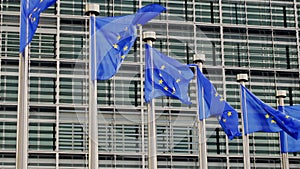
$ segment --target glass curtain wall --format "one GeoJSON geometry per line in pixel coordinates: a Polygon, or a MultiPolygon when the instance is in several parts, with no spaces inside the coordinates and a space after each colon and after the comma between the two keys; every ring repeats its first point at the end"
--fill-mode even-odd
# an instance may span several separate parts
{"type": "MultiPolygon", "coordinates": [[[[99,168],[138,168],[143,169],[147,168],[148,137],[147,128],[147,106],[144,101],[144,43],[141,36],[143,31],[156,31],[157,39],[153,46],[160,51],[186,64],[193,62],[193,53],[203,54],[206,58],[203,71],[223,97],[240,113],[239,85],[236,81],[236,74],[245,73],[249,75],[249,81],[245,85],[258,97],[275,108],[278,104],[275,97],[276,90],[287,90],[285,105],[300,104],[299,68],[299,36],[300,0],[267,0],[261,1],[217,0],[58,0],[56,4],[41,15],[39,27],[29,47],[29,106],[28,168],[88,168],[88,82],[89,36],[88,19],[84,11],[86,3],[95,3],[100,4],[100,17],[134,14],[140,7],[152,3],[164,5],[168,10],[138,30],[138,38],[119,71],[112,79],[98,82],[97,95],[98,106],[99,168]]],[[[0,9],[0,139],[0,168],[15,168],[15,162],[17,119],[19,44],[19,24],[20,6],[19,1],[1,0],[0,9]]],[[[155,99],[155,107],[157,130],[157,140],[158,168],[199,168],[197,116],[196,82],[193,78],[189,90],[189,95],[193,104],[189,106],[183,105],[177,100],[165,97],[155,99]]],[[[228,139],[216,119],[211,118],[206,121],[206,130],[208,161],[208,169],[243,168],[243,153],[242,138],[228,139]]],[[[250,145],[251,167],[279,169],[281,164],[279,133],[260,133],[250,134],[250,145]]],[[[289,153],[290,169],[299,167],[300,153],[289,153]]]]}

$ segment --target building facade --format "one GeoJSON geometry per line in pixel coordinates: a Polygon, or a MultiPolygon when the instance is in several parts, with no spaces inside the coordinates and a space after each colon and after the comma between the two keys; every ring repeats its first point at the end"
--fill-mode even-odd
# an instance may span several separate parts
{"type": "MultiPolygon", "coordinates": [[[[258,97],[273,107],[277,107],[276,90],[287,90],[285,105],[300,104],[299,67],[300,56],[299,51],[299,32],[300,0],[132,0],[57,0],[57,3],[41,15],[39,27],[30,45],[29,84],[29,106],[28,168],[44,168],[79,169],[88,167],[88,97],[89,19],[85,14],[85,4],[96,3],[100,5],[100,17],[134,14],[140,7],[152,3],[158,3],[166,7],[166,11],[140,29],[136,42],[119,71],[112,79],[98,82],[98,104],[99,168],[120,169],[147,168],[147,154],[148,150],[147,133],[147,106],[144,101],[143,81],[144,75],[144,43],[141,36],[143,31],[156,31],[157,37],[154,47],[183,63],[192,63],[194,53],[205,55],[204,72],[219,92],[240,113],[239,83],[235,81],[238,73],[247,73],[250,81],[245,84],[258,97]]],[[[0,9],[0,148],[0,168],[15,168],[18,94],[19,30],[20,0],[1,0],[0,9]]],[[[165,97],[155,99],[155,107],[157,130],[157,152],[158,168],[171,168],[194,169],[199,167],[196,84],[194,79],[190,84],[189,94],[193,103],[191,106],[182,105],[178,100],[165,97]]],[[[208,169],[243,169],[243,141],[241,136],[229,141],[216,119],[212,118],[206,121],[207,153],[208,169]]],[[[258,132],[249,135],[251,168],[270,169],[281,169],[281,161],[279,134],[258,132]]],[[[300,168],[300,153],[290,153],[289,158],[289,169],[300,168]]]]}

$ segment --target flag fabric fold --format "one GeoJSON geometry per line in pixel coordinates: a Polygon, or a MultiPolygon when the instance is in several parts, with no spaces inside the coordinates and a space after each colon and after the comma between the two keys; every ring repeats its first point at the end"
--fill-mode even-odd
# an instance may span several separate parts
{"type": "Polygon", "coordinates": [[[32,40],[35,33],[37,29],[40,17],[40,13],[41,13],[46,10],[56,2],[56,0],[21,0],[21,4],[20,23],[20,48],[19,53],[23,53],[25,48],[32,40]]]}
{"type": "Polygon", "coordinates": [[[242,102],[242,110],[243,108],[245,134],[247,134],[258,131],[271,132],[278,132],[282,130],[297,140],[300,136],[299,132],[300,126],[300,120],[297,119],[282,112],[277,110],[266,104],[249,91],[249,90],[241,84],[242,102]]]}
{"type": "Polygon", "coordinates": [[[191,104],[190,99],[188,95],[188,89],[189,83],[194,76],[193,72],[190,70],[189,66],[181,64],[180,62],[161,53],[147,44],[145,46],[145,60],[146,64],[145,71],[145,101],[148,103],[154,98],[162,96],[167,96],[178,99],[185,104],[191,104]]]}
{"type": "MultiPolygon", "coordinates": [[[[296,152],[300,152],[300,140],[297,140],[287,134],[283,131],[280,132],[280,137],[281,153],[287,153],[296,152]]],[[[296,105],[292,106],[279,106],[278,109],[279,111],[283,112],[289,116],[291,116],[295,118],[300,119],[300,105],[296,105]]]]}
{"type": "Polygon", "coordinates": [[[200,70],[197,65],[192,65],[191,63],[191,66],[196,66],[197,70],[197,74],[198,102],[199,111],[200,115],[199,116],[200,120],[202,120],[211,117],[215,117],[218,119],[219,123],[230,140],[232,140],[234,137],[241,136],[241,134],[238,127],[238,115],[237,111],[224,100],[221,95],[219,95],[212,83],[208,80],[200,70]]]}
{"type": "Polygon", "coordinates": [[[112,77],[119,69],[126,56],[129,52],[135,41],[137,37],[137,26],[142,26],[162,12],[166,10],[165,8],[157,4],[152,4],[144,7],[139,10],[136,14],[123,16],[101,18],[97,17],[91,17],[90,22],[96,24],[91,24],[91,28],[94,33],[90,35],[95,37],[89,39],[95,39],[91,43],[93,47],[91,49],[95,51],[96,63],[90,63],[95,64],[97,72],[92,72],[92,80],[106,80],[112,77]]]}

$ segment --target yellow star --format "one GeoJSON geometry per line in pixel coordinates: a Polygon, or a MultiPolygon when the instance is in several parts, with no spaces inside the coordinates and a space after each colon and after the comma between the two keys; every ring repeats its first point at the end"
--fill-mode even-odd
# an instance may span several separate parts
{"type": "Polygon", "coordinates": [[[176,83],[178,83],[182,80],[178,79],[177,78],[176,83]]]}
{"type": "Polygon", "coordinates": [[[128,48],[128,46],[125,46],[123,49],[125,52],[128,48]]]}
{"type": "Polygon", "coordinates": [[[116,50],[118,48],[118,44],[114,44],[113,46],[116,50]]]}
{"type": "Polygon", "coordinates": [[[219,95],[216,91],[215,96],[216,97],[219,95]]]}
{"type": "Polygon", "coordinates": [[[229,118],[232,114],[233,113],[229,111],[227,114],[229,118]]]}
{"type": "Polygon", "coordinates": [[[159,84],[162,84],[163,82],[162,78],[160,81],[159,79],[159,84]]]}
{"type": "Polygon", "coordinates": [[[168,86],[164,87],[164,90],[168,91],[168,87],[166,87],[168,86]]]}
{"type": "Polygon", "coordinates": [[[124,59],[125,57],[125,55],[122,55],[121,58],[124,59]]]}
{"type": "Polygon", "coordinates": [[[36,21],[36,18],[32,18],[31,21],[34,22],[36,21]]]}
{"type": "Polygon", "coordinates": [[[176,90],[173,86],[173,90],[172,94],[175,94],[176,90]]]}
{"type": "Polygon", "coordinates": [[[268,113],[267,115],[266,113],[265,118],[268,119],[269,117],[268,113]]]}
{"type": "Polygon", "coordinates": [[[271,120],[271,123],[276,124],[276,121],[275,120],[271,120]]]}
{"type": "Polygon", "coordinates": [[[163,71],[165,69],[165,65],[162,65],[161,68],[163,71]]]}
{"type": "Polygon", "coordinates": [[[220,103],[221,102],[225,100],[222,98],[219,99],[220,103]]]}
{"type": "Polygon", "coordinates": [[[117,37],[117,40],[120,40],[121,38],[121,36],[119,34],[117,37]]]}
{"type": "Polygon", "coordinates": [[[226,120],[227,119],[223,118],[223,122],[226,122],[226,120]]]}
{"type": "Polygon", "coordinates": [[[290,117],[287,115],[284,117],[288,119],[290,117]]]}

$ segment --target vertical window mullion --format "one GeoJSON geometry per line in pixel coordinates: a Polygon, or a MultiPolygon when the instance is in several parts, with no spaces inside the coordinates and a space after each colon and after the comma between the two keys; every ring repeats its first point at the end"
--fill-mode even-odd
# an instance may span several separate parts
{"type": "Polygon", "coordinates": [[[291,68],[290,63],[289,49],[289,46],[286,46],[286,55],[287,65],[287,69],[290,69],[291,68]]]}
{"type": "Polygon", "coordinates": [[[214,13],[213,6],[213,2],[210,2],[210,9],[211,19],[211,23],[214,23],[214,13]]]}
{"type": "Polygon", "coordinates": [[[287,19],[286,10],[286,6],[283,6],[283,17],[284,23],[284,27],[287,27],[287,19]]]}

